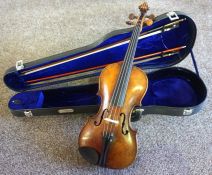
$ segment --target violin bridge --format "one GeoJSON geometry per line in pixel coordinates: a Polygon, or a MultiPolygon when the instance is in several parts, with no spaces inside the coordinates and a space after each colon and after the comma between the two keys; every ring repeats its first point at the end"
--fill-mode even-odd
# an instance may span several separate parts
{"type": "Polygon", "coordinates": [[[112,123],[117,124],[119,123],[119,121],[111,119],[112,118],[104,118],[104,120],[112,123]]]}

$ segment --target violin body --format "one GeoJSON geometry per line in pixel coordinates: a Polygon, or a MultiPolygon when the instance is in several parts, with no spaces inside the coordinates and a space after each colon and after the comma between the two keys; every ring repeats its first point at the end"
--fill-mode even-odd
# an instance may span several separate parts
{"type": "Polygon", "coordinates": [[[108,66],[103,70],[100,76],[99,81],[99,89],[98,94],[101,98],[101,105],[98,113],[94,116],[88,119],[87,123],[83,127],[79,136],[79,150],[81,154],[84,158],[92,163],[97,164],[110,168],[117,169],[124,168],[130,165],[134,160],[136,156],[137,150],[136,131],[131,126],[130,121],[132,109],[136,106],[140,106],[141,101],[145,94],[147,89],[148,84],[148,80],[146,74],[140,69],[136,67],[133,67],[131,73],[126,93],[124,104],[121,106],[111,106],[110,102],[121,68],[122,63],[116,63],[108,66]]]}
{"type": "Polygon", "coordinates": [[[144,21],[146,12],[149,8],[146,2],[145,2],[138,7],[141,13],[141,16],[130,15],[130,24],[135,24],[123,63],[117,63],[107,66],[101,73],[99,80],[99,89],[98,94],[101,98],[101,105],[97,114],[88,120],[88,121],[82,129],[79,138],[79,151],[84,158],[92,163],[109,168],[118,169],[124,168],[130,165],[135,159],[137,152],[136,130],[131,127],[131,112],[135,106],[140,106],[141,101],[147,91],[148,81],[146,74],[140,69],[136,67],[133,67],[133,62],[139,37],[144,21]]]}

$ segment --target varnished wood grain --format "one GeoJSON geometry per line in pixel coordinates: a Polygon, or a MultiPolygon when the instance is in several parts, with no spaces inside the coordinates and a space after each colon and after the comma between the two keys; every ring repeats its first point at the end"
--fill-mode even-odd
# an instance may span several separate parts
{"type": "Polygon", "coordinates": [[[101,98],[101,106],[98,113],[95,116],[91,117],[82,129],[79,138],[79,147],[89,147],[94,148],[101,155],[102,143],[102,137],[105,131],[109,132],[114,134],[114,139],[109,148],[109,151],[107,156],[106,167],[115,169],[124,168],[130,165],[134,160],[136,156],[137,150],[136,131],[131,127],[130,122],[131,112],[134,106],[139,106],[141,101],[147,90],[148,82],[146,75],[142,70],[136,67],[133,67],[130,78],[125,99],[124,105],[121,107],[114,106],[110,106],[109,102],[113,93],[121,67],[121,64],[116,63],[108,66],[103,70],[100,76],[99,81],[99,89],[98,94],[101,98]],[[94,126],[94,121],[100,121],[100,117],[104,109],[109,109],[112,115],[106,117],[111,118],[118,122],[118,124],[112,124],[107,121],[103,120],[99,126],[94,126]],[[129,131],[127,135],[122,134],[122,127],[123,117],[119,114],[123,112],[126,116],[125,128],[124,129],[129,131]]]}

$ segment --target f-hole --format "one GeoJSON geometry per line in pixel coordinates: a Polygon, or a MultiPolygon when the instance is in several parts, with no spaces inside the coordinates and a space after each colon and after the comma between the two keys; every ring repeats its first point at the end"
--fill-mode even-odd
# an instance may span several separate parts
{"type": "Polygon", "coordinates": [[[123,116],[122,129],[122,134],[127,135],[129,131],[128,130],[124,130],[125,125],[126,115],[123,113],[121,113],[120,116],[123,116]]]}
{"type": "Polygon", "coordinates": [[[101,115],[99,123],[96,121],[94,121],[94,125],[97,126],[99,126],[101,123],[103,118],[106,111],[108,112],[108,109],[105,109],[102,113],[102,115],[101,115]]]}

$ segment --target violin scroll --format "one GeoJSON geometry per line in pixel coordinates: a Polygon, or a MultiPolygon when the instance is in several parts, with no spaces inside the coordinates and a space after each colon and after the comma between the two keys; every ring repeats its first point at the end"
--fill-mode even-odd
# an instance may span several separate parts
{"type": "Polygon", "coordinates": [[[141,15],[143,15],[149,10],[149,6],[148,6],[147,2],[142,3],[139,7],[138,7],[141,13],[141,15]]]}

